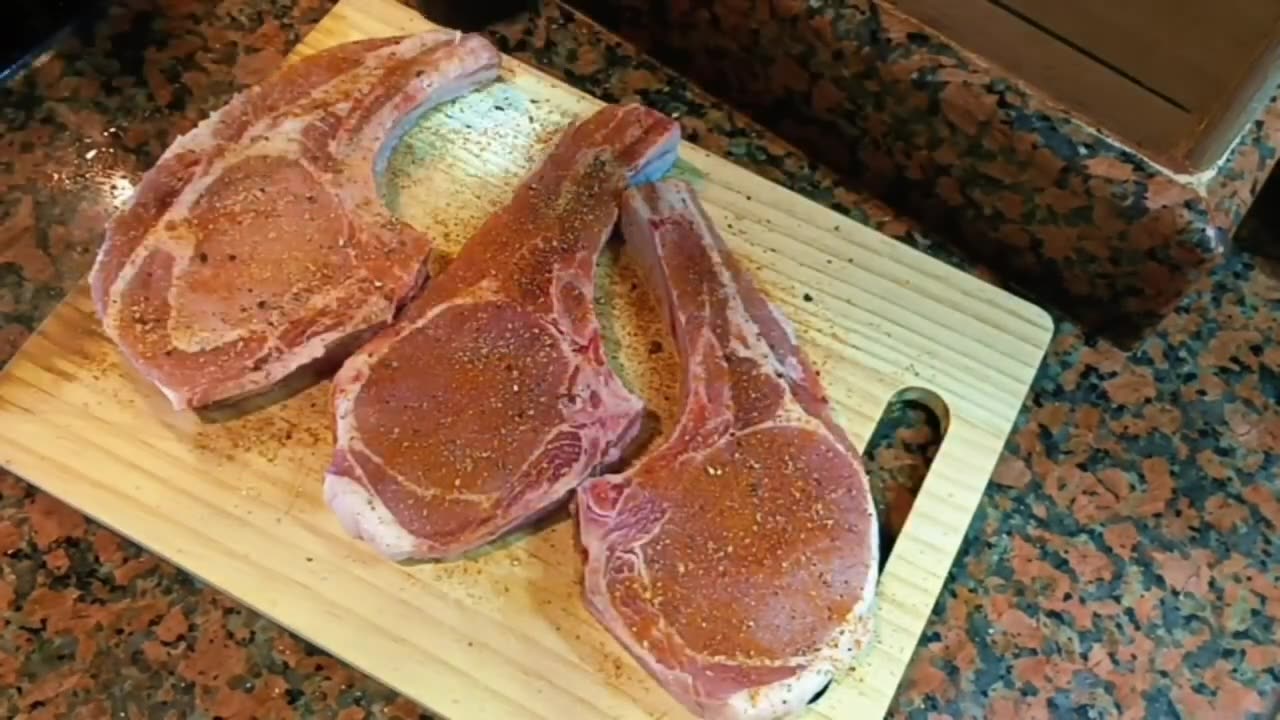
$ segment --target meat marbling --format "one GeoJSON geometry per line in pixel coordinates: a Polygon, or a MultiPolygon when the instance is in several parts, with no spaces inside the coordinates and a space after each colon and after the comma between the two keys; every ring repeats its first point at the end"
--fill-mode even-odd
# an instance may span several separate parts
{"type": "Polygon", "coordinates": [[[577,490],[576,513],[586,555],[585,598],[590,611],[672,695],[703,718],[777,718],[800,710],[867,645],[873,633],[871,611],[878,570],[877,520],[861,458],[832,415],[816,374],[800,351],[788,324],[731,256],[691,189],[685,183],[670,181],[629,190],[624,197],[621,222],[627,247],[663,305],[683,366],[681,414],[667,438],[626,472],[589,479],[577,490]]]}
{"type": "Polygon", "coordinates": [[[617,220],[619,199],[627,184],[657,177],[673,164],[679,138],[678,125],[657,112],[638,106],[608,106],[566,131],[539,167],[519,185],[510,203],[488,218],[451,264],[403,313],[403,317],[347,360],[334,381],[337,448],[325,481],[325,497],[347,531],[394,559],[447,559],[477,548],[548,509],[603,464],[615,461],[639,427],[643,405],[619,380],[606,361],[593,305],[595,268],[598,255],[617,220]]]}
{"type": "Polygon", "coordinates": [[[377,178],[396,139],[428,109],[496,78],[501,55],[483,37],[433,30],[413,36],[356,41],[321,51],[287,66],[258,85],[243,92],[175,142],[142,179],[129,202],[109,222],[104,243],[91,274],[92,297],[106,331],[140,373],[159,387],[177,409],[203,406],[264,391],[307,363],[347,352],[371,330],[385,325],[423,282],[432,242],[425,234],[396,219],[380,202],[377,178]]]}

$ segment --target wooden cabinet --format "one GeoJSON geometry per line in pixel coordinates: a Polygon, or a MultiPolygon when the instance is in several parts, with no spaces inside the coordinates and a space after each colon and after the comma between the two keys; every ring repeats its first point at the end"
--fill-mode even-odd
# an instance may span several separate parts
{"type": "Polygon", "coordinates": [[[1062,106],[1174,172],[1195,172],[1213,167],[1253,114],[1254,104],[1266,101],[1280,73],[1280,0],[952,0],[890,0],[894,4],[958,44],[1038,89],[1046,101],[1062,106]]]}

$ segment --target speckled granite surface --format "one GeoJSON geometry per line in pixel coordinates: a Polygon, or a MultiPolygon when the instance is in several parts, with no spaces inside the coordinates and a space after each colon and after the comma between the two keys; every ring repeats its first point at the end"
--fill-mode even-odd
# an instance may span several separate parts
{"type": "MultiPolygon", "coordinates": [[[[1260,718],[1280,689],[1280,477],[1280,267],[1242,254],[1223,261],[1135,351],[1084,338],[1078,326],[1064,320],[895,703],[894,716],[916,718],[1046,718],[1051,717],[1260,718]]],[[[0,717],[255,717],[416,718],[423,710],[14,477],[0,474],[0,717]]],[[[328,8],[328,0],[118,0],[104,20],[63,43],[35,69],[0,90],[0,359],[8,358],[32,328],[86,271],[113,205],[170,140],[242,85],[262,77],[328,8]]],[[[507,49],[606,99],[638,98],[681,118],[689,139],[954,263],[944,239],[930,240],[875,201],[838,188],[833,176],[705,94],[551,2],[542,16],[509,23],[492,34],[507,49]]],[[[874,470],[889,479],[885,513],[891,527],[900,525],[936,434],[907,407],[868,449],[874,470]]],[[[1247,227],[1258,246],[1273,241],[1264,222],[1247,227]]]]}
{"type": "Polygon", "coordinates": [[[582,0],[583,6],[647,50],[888,201],[957,239],[976,257],[993,263],[1045,302],[1054,302],[1076,319],[1124,338],[1162,316],[1221,255],[1275,160],[1280,138],[1280,101],[1275,97],[1254,115],[1221,167],[1199,179],[1173,173],[1150,163],[1039,96],[1015,78],[962,50],[883,0],[685,0],[655,3],[642,0],[582,0]]]}

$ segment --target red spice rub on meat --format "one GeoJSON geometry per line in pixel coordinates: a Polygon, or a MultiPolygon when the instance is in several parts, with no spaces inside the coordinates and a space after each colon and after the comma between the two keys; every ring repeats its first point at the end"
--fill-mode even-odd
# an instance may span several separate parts
{"type": "Polygon", "coordinates": [[[347,530],[391,558],[448,559],[478,547],[549,509],[601,465],[616,460],[638,428],[643,406],[608,366],[592,304],[597,257],[616,222],[620,197],[627,185],[661,173],[673,163],[679,127],[666,116],[639,106],[608,106],[568,130],[540,166],[466,244],[455,261],[406,311],[403,318],[348,360],[334,382],[338,445],[325,484],[326,499],[347,530]]]}
{"type": "Polygon", "coordinates": [[[833,418],[816,375],[797,346],[788,324],[731,256],[691,189],[682,182],[664,182],[629,190],[623,202],[622,225],[627,244],[664,306],[684,367],[682,414],[667,440],[625,473],[588,480],[577,492],[577,514],[587,558],[585,595],[590,610],[669,692],[702,718],[778,718],[799,711],[870,642],[872,604],[878,565],[877,521],[862,460],[833,418]]]}
{"type": "Polygon", "coordinates": [[[392,216],[379,199],[374,173],[397,138],[422,112],[496,78],[500,53],[483,37],[434,30],[414,36],[356,41],[327,49],[290,64],[259,85],[245,91],[170,146],[137,187],[131,200],[111,221],[90,279],[94,303],[107,333],[139,372],[163,391],[176,409],[202,406],[264,391],[309,362],[348,352],[364,334],[389,322],[404,302],[420,288],[431,249],[430,238],[392,216]]]}

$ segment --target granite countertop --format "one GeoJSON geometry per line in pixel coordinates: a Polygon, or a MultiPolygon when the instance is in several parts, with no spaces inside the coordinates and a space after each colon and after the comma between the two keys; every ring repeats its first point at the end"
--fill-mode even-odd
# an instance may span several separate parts
{"type": "MultiPolygon", "coordinates": [[[[1280,477],[1280,267],[1242,252],[1227,258],[1136,348],[1125,352],[1060,319],[1055,339],[894,704],[896,717],[1142,717],[1261,718],[1280,691],[1280,477]]],[[[0,717],[44,717],[428,717],[410,702],[11,475],[0,475],[0,717]]],[[[31,70],[0,87],[0,356],[5,361],[89,268],[106,218],[165,146],[238,89],[263,77],[329,8],[330,0],[129,0],[62,41],[31,70]]],[[[506,23],[490,32],[504,49],[608,100],[639,99],[680,118],[688,139],[952,263],[945,238],[932,239],[867,196],[855,194],[764,130],[554,1],[540,15],[506,23]]],[[[866,449],[871,466],[890,481],[884,516],[899,525],[937,435],[905,406],[866,449]]],[[[1245,223],[1253,247],[1274,241],[1264,223],[1245,223]]]]}

